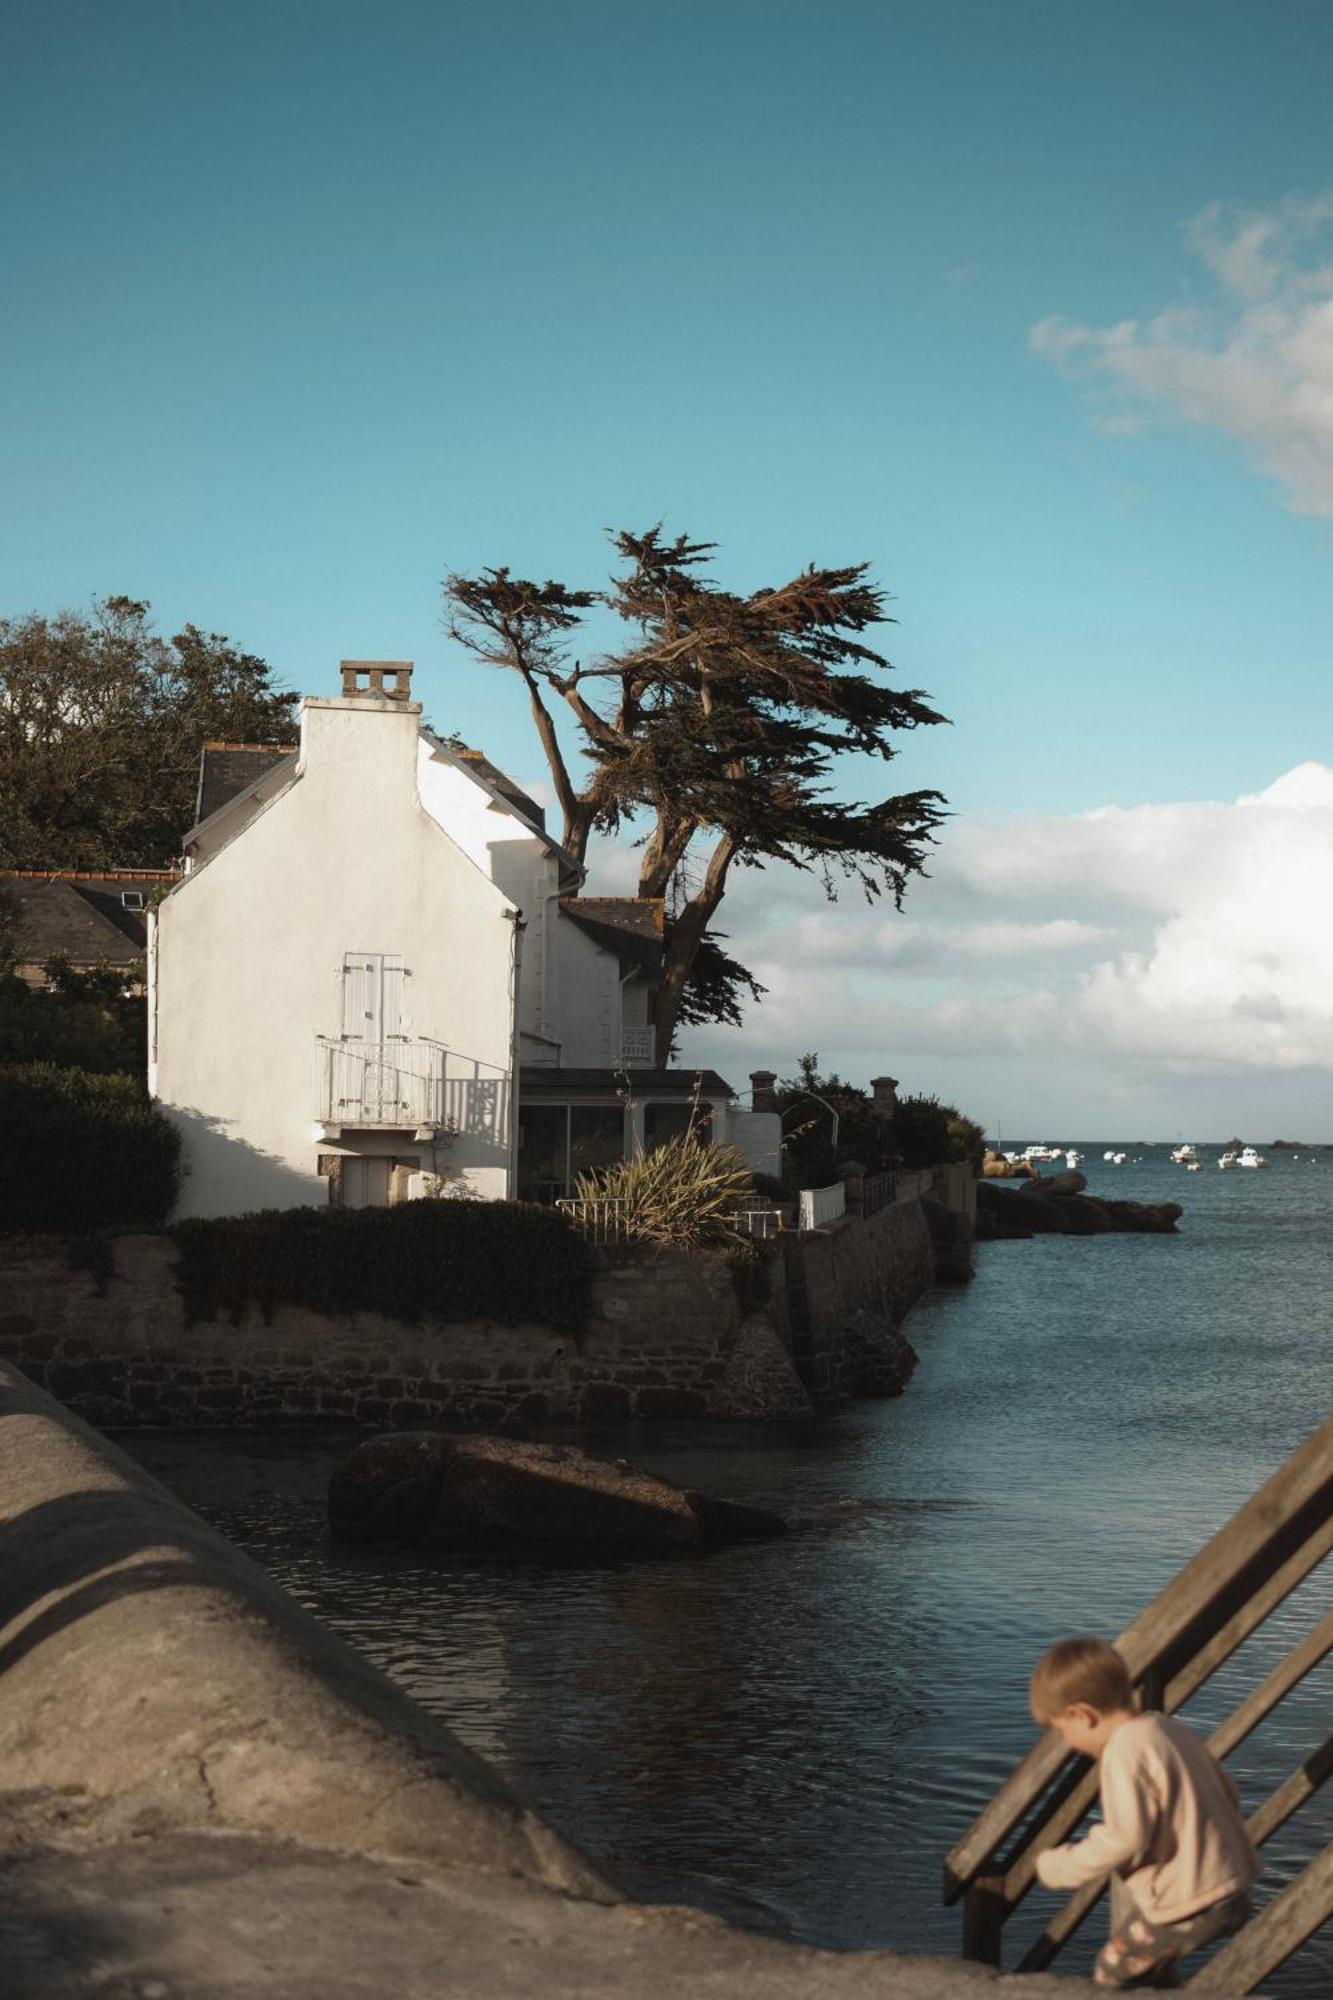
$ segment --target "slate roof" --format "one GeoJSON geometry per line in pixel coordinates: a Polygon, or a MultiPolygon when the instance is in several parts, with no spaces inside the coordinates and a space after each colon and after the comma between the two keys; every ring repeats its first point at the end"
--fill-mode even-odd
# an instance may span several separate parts
{"type": "Polygon", "coordinates": [[[146,949],[146,910],[125,908],[125,893],[147,902],[154,888],[169,886],[180,877],[171,870],[127,870],[102,872],[39,873],[34,871],[16,872],[5,877],[18,909],[17,957],[21,963],[44,965],[51,957],[64,956],[78,969],[104,963],[114,967],[129,966],[143,957],[146,949]]]}
{"type": "Polygon", "coordinates": [[[664,909],[662,899],[588,897],[560,897],[559,910],[603,949],[615,955],[624,969],[633,969],[652,979],[661,975],[663,949],[664,909]]]}
{"type": "Polygon", "coordinates": [[[297,744],[235,744],[213,741],[204,743],[201,753],[195,820],[200,824],[242,792],[276,764],[295,753],[297,744]]]}

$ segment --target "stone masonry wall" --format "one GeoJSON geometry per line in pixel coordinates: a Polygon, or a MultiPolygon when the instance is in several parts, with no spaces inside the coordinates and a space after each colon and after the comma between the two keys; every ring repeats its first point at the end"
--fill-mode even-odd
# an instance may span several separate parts
{"type": "Polygon", "coordinates": [[[332,1317],[292,1305],[279,1307],[267,1323],[255,1307],[240,1321],[185,1322],[170,1237],[146,1234],[113,1239],[109,1275],[71,1265],[67,1244],[58,1238],[0,1238],[0,1353],[87,1420],[102,1426],[268,1425],[341,1420],[382,1427],[442,1423],[476,1429],[559,1421],[662,1417],[796,1419],[833,1400],[900,1391],[915,1360],[896,1323],[930,1280],[930,1243],[915,1201],[830,1233],[764,1246],[766,1300],[743,1303],[722,1258],[605,1253],[595,1280],[589,1323],[577,1338],[534,1323],[512,1326],[486,1321],[409,1325],[371,1313],[332,1317]]]}

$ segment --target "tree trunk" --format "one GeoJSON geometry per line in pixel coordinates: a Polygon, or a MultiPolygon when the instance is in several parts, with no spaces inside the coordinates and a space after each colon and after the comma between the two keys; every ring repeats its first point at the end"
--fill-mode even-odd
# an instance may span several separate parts
{"type": "Polygon", "coordinates": [[[662,1069],[669,1065],[671,1045],[689,975],[701,941],[724,892],[727,872],[738,847],[730,835],[724,835],[710,855],[702,885],[673,921],[664,956],[663,975],[654,1007],[655,1066],[662,1069]]]}

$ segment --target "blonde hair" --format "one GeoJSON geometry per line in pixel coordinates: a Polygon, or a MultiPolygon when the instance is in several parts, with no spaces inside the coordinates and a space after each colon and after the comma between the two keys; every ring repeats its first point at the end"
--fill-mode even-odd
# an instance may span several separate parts
{"type": "Polygon", "coordinates": [[[1134,1707],[1133,1690],[1129,1672],[1121,1655],[1107,1641],[1091,1636],[1077,1636],[1057,1642],[1038,1662],[1029,1682],[1030,1707],[1035,1721],[1045,1726],[1072,1705],[1081,1702],[1103,1713],[1134,1707]]]}

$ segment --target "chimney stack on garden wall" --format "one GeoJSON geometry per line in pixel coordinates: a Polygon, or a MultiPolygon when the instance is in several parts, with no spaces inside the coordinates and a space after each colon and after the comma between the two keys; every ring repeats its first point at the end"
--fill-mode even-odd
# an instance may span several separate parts
{"type": "Polygon", "coordinates": [[[752,1087],[752,1109],[756,1112],[776,1112],[778,1108],[775,1086],[776,1082],[776,1072],[760,1070],[749,1073],[752,1087]]]}
{"type": "Polygon", "coordinates": [[[871,1079],[873,1116],[885,1120],[892,1120],[896,1114],[897,1106],[896,1092],[898,1080],[890,1076],[881,1076],[871,1079]]]}

